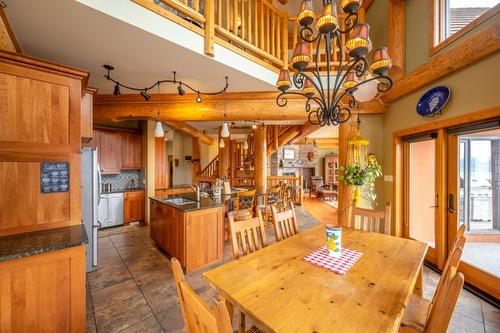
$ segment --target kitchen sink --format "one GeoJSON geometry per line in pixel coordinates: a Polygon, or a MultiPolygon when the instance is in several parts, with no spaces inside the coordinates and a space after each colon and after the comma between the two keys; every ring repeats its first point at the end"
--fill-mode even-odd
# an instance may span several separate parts
{"type": "Polygon", "coordinates": [[[166,202],[176,205],[181,205],[192,204],[196,203],[195,201],[180,197],[175,197],[171,198],[165,199],[166,202]]]}

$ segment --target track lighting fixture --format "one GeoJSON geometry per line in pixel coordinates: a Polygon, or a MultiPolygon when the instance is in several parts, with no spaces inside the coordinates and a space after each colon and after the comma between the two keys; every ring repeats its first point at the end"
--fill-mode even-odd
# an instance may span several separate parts
{"type": "Polygon", "coordinates": [[[113,95],[115,96],[119,96],[121,95],[120,88],[119,84],[117,83],[114,88],[114,89],[113,95]]]}
{"type": "MultiPolygon", "coordinates": [[[[158,99],[157,106],[157,114],[158,118],[155,127],[155,137],[162,138],[165,134],[162,123],[160,121],[160,102],[158,99]]],[[[158,83],[158,95],[160,90],[160,85],[158,83]]],[[[149,94],[148,97],[146,100],[149,100],[149,94]]],[[[142,91],[141,94],[142,96],[142,91]]]]}
{"type": "Polygon", "coordinates": [[[144,91],[140,91],[142,92],[140,93],[146,101],[149,101],[151,97],[146,91],[147,90],[142,90],[144,91]]]}
{"type": "Polygon", "coordinates": [[[110,65],[102,65],[107,71],[105,78],[115,84],[114,93],[115,97],[120,95],[120,88],[125,88],[134,91],[139,92],[147,102],[152,97],[148,94],[149,90],[153,89],[158,86],[162,83],[171,83],[177,85],[178,95],[183,96],[186,92],[186,88],[192,92],[197,94],[195,100],[198,103],[202,103],[203,100],[201,95],[217,95],[223,93],[225,93],[229,85],[227,75],[225,78],[225,85],[223,89],[219,91],[215,92],[203,92],[199,90],[195,89],[189,85],[176,79],[176,71],[173,72],[173,79],[160,80],[156,82],[150,86],[145,88],[138,88],[130,86],[125,85],[118,82],[118,81],[111,77],[111,71],[114,70],[114,67],[110,65]]]}
{"type": "Polygon", "coordinates": [[[179,96],[183,96],[185,93],[184,88],[183,90],[182,86],[180,82],[179,85],[177,89],[178,89],[178,94],[179,96]]]}

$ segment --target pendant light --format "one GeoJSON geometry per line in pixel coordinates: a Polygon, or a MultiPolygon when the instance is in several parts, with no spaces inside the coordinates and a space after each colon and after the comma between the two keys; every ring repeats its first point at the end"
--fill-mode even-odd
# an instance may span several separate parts
{"type": "MultiPolygon", "coordinates": [[[[155,129],[155,137],[163,137],[165,134],[162,123],[159,121],[160,115],[160,102],[158,99],[157,105],[157,109],[158,121],[156,122],[155,129]]],[[[159,99],[160,89],[160,84],[158,84],[158,97],[159,99]]]]}
{"type": "Polygon", "coordinates": [[[226,94],[224,91],[224,121],[221,132],[221,136],[222,138],[226,138],[230,136],[229,128],[228,124],[226,120],[226,94]]]}
{"type": "Polygon", "coordinates": [[[249,150],[247,149],[249,148],[247,140],[245,139],[243,146],[244,151],[245,150],[249,150]]]}
{"type": "Polygon", "coordinates": [[[221,138],[219,144],[219,148],[224,148],[225,146],[224,140],[225,139],[221,138]]]}

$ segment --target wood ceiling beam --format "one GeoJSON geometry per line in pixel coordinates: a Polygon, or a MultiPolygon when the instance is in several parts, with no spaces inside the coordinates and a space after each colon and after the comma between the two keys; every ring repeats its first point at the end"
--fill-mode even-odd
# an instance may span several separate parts
{"type": "Polygon", "coordinates": [[[308,145],[315,144],[317,148],[322,149],[338,149],[339,147],[339,138],[307,138],[303,140],[298,142],[295,142],[295,144],[303,144],[308,145]]]}
{"type": "Polygon", "coordinates": [[[293,138],[300,133],[302,127],[298,126],[290,126],[290,128],[283,132],[279,137],[278,141],[279,143],[277,147],[274,145],[268,145],[267,150],[267,155],[270,156],[280,148],[285,145],[293,138]]]}
{"type": "Polygon", "coordinates": [[[200,131],[195,128],[184,122],[166,121],[165,124],[172,128],[176,130],[184,133],[194,138],[198,138],[201,142],[205,144],[210,145],[214,142],[213,141],[212,137],[206,135],[200,131]]]}
{"type": "Polygon", "coordinates": [[[391,90],[382,96],[382,100],[386,103],[390,103],[415,91],[437,80],[471,64],[478,61],[487,56],[496,52],[500,49],[500,22],[496,22],[470,37],[461,43],[437,56],[423,65],[419,67],[399,80],[395,82],[391,90]]]}
{"type": "Polygon", "coordinates": [[[406,41],[405,30],[405,10],[406,2],[403,0],[390,0],[388,3],[388,50],[393,64],[390,73],[393,80],[398,80],[404,76],[405,72],[405,45],[406,41]]]}
{"type": "MultiPolygon", "coordinates": [[[[202,104],[194,102],[196,95],[191,94],[182,96],[175,94],[167,94],[153,95],[149,101],[145,101],[140,95],[134,94],[118,96],[108,95],[97,95],[94,104],[94,119],[99,122],[106,121],[119,121],[135,119],[159,119],[164,122],[171,121],[219,121],[224,120],[224,103],[226,108],[227,120],[247,120],[251,121],[282,120],[307,120],[307,114],[305,110],[305,98],[294,96],[289,96],[287,106],[283,108],[277,106],[275,100],[279,92],[245,92],[243,93],[226,93],[226,102],[223,95],[213,96],[204,96],[202,104]],[[160,110],[160,117],[158,117],[158,106],[160,110]]],[[[385,112],[386,106],[377,102],[363,105],[360,112],[370,114],[379,114],[385,112]]]]}

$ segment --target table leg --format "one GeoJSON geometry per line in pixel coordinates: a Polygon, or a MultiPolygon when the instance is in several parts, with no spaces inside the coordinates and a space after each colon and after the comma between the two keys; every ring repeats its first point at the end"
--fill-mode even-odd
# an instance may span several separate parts
{"type": "Polygon", "coordinates": [[[245,314],[242,312],[240,312],[239,321],[239,332],[241,333],[245,333],[246,329],[245,328],[245,314]]]}
{"type": "Polygon", "coordinates": [[[423,263],[418,274],[417,280],[413,293],[418,296],[422,297],[423,293],[423,263]]]}

